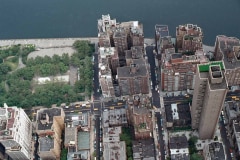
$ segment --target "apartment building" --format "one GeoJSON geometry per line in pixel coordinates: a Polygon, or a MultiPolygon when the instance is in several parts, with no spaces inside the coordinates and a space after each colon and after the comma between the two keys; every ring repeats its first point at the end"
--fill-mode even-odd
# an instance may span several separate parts
{"type": "Polygon", "coordinates": [[[120,92],[122,96],[140,94],[149,94],[149,74],[147,66],[145,59],[133,59],[131,64],[129,65],[131,66],[119,67],[117,70],[117,77],[119,85],[120,92]]]}
{"type": "Polygon", "coordinates": [[[205,56],[203,51],[201,50],[197,50],[194,55],[188,55],[181,53],[175,53],[175,49],[173,48],[168,48],[170,49],[165,49],[165,51],[162,55],[161,66],[161,86],[163,91],[171,92],[172,91],[183,91],[189,89],[191,89],[190,90],[194,88],[196,73],[197,64],[205,63],[209,61],[208,60],[205,56]]]}
{"type": "Polygon", "coordinates": [[[117,160],[126,159],[126,145],[125,141],[120,141],[120,134],[122,133],[122,129],[121,126],[127,126],[126,109],[125,109],[121,108],[123,109],[118,109],[106,111],[103,112],[103,117],[102,121],[103,125],[103,158],[106,159],[115,159],[117,160]]]}
{"type": "Polygon", "coordinates": [[[118,65],[118,63],[116,59],[118,59],[114,48],[106,48],[101,47],[99,51],[99,66],[98,64],[99,70],[99,81],[102,91],[103,98],[104,97],[115,97],[115,92],[113,84],[113,78],[112,71],[110,67],[115,68],[112,70],[115,70],[118,65]],[[111,63],[112,61],[113,65],[111,67],[111,63]]]}
{"type": "Polygon", "coordinates": [[[182,136],[173,136],[169,138],[169,146],[171,159],[176,160],[190,160],[190,156],[189,153],[187,137],[184,135],[180,135],[182,136]]]}
{"type": "Polygon", "coordinates": [[[120,26],[118,27],[116,27],[113,34],[113,39],[114,45],[117,49],[119,54],[120,59],[124,59],[125,55],[124,56],[124,51],[128,49],[128,34],[126,29],[120,26]]]}
{"type": "Polygon", "coordinates": [[[212,142],[204,146],[203,152],[204,158],[206,160],[226,160],[226,157],[224,149],[223,144],[219,142],[212,142]]]}
{"type": "Polygon", "coordinates": [[[205,64],[198,64],[197,66],[196,81],[195,79],[194,91],[191,110],[192,128],[198,130],[200,139],[209,139],[213,138],[218,121],[228,89],[228,88],[224,73],[225,71],[224,65],[222,61],[212,62],[205,64]]]}
{"type": "Polygon", "coordinates": [[[99,46],[104,47],[109,47],[109,45],[112,47],[116,47],[119,53],[119,55],[120,59],[124,58],[124,51],[131,48],[133,46],[144,46],[144,42],[143,25],[137,21],[133,21],[118,23],[117,24],[116,19],[111,19],[109,14],[107,15],[102,15],[102,19],[98,19],[98,29],[99,35],[98,33],[99,41],[99,46]]]}
{"type": "Polygon", "coordinates": [[[226,79],[228,83],[229,86],[236,86],[240,85],[240,44],[240,40],[234,37],[229,37],[222,35],[220,35],[216,37],[214,56],[215,60],[220,61],[220,60],[224,61],[224,63],[226,71],[225,76],[226,74],[226,79]]]}
{"type": "Polygon", "coordinates": [[[189,127],[191,126],[191,118],[190,107],[188,103],[184,104],[176,104],[174,103],[170,105],[165,105],[165,109],[166,119],[167,123],[166,123],[168,128],[189,127]]]}
{"type": "Polygon", "coordinates": [[[174,47],[171,36],[169,36],[169,30],[167,25],[161,25],[157,24],[156,26],[155,24],[155,37],[156,49],[158,54],[164,53],[165,49],[171,48],[175,48],[174,47]]]}
{"type": "Polygon", "coordinates": [[[142,46],[143,48],[144,44],[144,37],[143,28],[143,24],[138,21],[130,21],[128,22],[123,22],[119,25],[122,25],[120,26],[127,29],[128,37],[128,41],[129,47],[128,45],[129,49],[131,46],[142,46]]]}
{"type": "Polygon", "coordinates": [[[64,129],[64,119],[65,115],[63,109],[58,107],[54,107],[52,108],[43,108],[37,111],[36,118],[37,125],[36,126],[36,133],[37,133],[39,137],[38,141],[39,141],[38,155],[39,155],[41,159],[46,160],[60,160],[61,146],[62,138],[61,140],[62,133],[64,129]]]}
{"type": "Polygon", "coordinates": [[[31,153],[32,147],[31,149],[32,131],[32,125],[30,120],[26,114],[23,109],[15,107],[8,107],[6,103],[4,103],[4,107],[0,109],[0,146],[2,154],[7,156],[11,158],[8,159],[21,160],[31,159],[31,153]]]}
{"type": "Polygon", "coordinates": [[[136,160],[153,160],[157,159],[155,157],[155,151],[154,140],[152,139],[149,139],[145,140],[139,140],[131,142],[133,143],[132,151],[133,149],[133,159],[136,160]]]}
{"type": "Polygon", "coordinates": [[[201,28],[196,25],[191,24],[188,24],[184,25],[180,25],[177,27],[176,28],[176,46],[178,50],[178,52],[184,52],[193,53],[197,50],[202,49],[202,45],[203,33],[201,28]]]}
{"type": "Polygon", "coordinates": [[[139,59],[144,58],[145,54],[144,53],[144,48],[141,46],[134,46],[129,50],[125,50],[125,54],[126,64],[127,66],[131,66],[130,65],[132,61],[132,59],[139,59]]]}
{"type": "Polygon", "coordinates": [[[103,65],[109,66],[109,68],[110,68],[113,75],[116,75],[117,73],[117,69],[120,65],[119,64],[119,58],[117,49],[114,47],[100,47],[99,50],[99,62],[103,65]]]}
{"type": "Polygon", "coordinates": [[[152,137],[153,125],[152,118],[152,114],[150,110],[146,107],[145,106],[141,106],[140,103],[137,103],[133,104],[128,104],[128,113],[127,115],[129,124],[133,126],[134,128],[135,139],[137,140],[142,139],[148,139],[152,137]]]}
{"type": "Polygon", "coordinates": [[[102,120],[103,127],[107,127],[122,126],[128,126],[126,110],[125,108],[120,108],[122,109],[117,109],[105,111],[103,111],[102,116],[103,114],[102,118],[103,116],[103,122],[102,120]]]}

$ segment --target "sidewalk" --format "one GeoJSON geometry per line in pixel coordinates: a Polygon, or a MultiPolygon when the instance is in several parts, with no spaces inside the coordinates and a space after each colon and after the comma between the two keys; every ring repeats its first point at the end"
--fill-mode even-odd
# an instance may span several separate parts
{"type": "Polygon", "coordinates": [[[95,122],[94,119],[94,115],[91,115],[90,118],[90,156],[91,158],[89,159],[94,159],[93,154],[95,150],[94,147],[95,136],[94,131],[95,122]]]}
{"type": "Polygon", "coordinates": [[[155,147],[156,155],[156,160],[159,160],[159,157],[162,155],[159,155],[159,151],[160,153],[158,146],[158,135],[156,127],[155,114],[154,110],[152,110],[152,114],[153,128],[153,134],[155,147]]]}

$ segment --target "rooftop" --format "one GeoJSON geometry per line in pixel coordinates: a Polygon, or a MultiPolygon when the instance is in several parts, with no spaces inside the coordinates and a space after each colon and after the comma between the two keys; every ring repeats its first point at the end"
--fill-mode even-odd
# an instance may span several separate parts
{"type": "Polygon", "coordinates": [[[82,160],[86,160],[90,157],[87,157],[90,155],[89,151],[83,150],[84,151],[72,152],[68,153],[67,158],[67,160],[74,160],[78,159],[82,160]]]}
{"type": "Polygon", "coordinates": [[[132,62],[131,66],[119,67],[117,69],[117,74],[119,78],[136,77],[143,77],[147,76],[147,68],[145,60],[141,58],[142,59],[133,59],[132,62]]]}
{"type": "Polygon", "coordinates": [[[171,54],[171,56],[172,59],[177,59],[182,58],[182,54],[180,53],[175,53],[171,54]]]}
{"type": "Polygon", "coordinates": [[[200,74],[200,78],[203,79],[208,79],[208,82],[211,90],[216,90],[227,89],[228,87],[227,88],[227,83],[225,77],[225,75],[222,75],[223,79],[222,77],[222,82],[220,83],[211,83],[210,77],[208,72],[201,72],[200,74]]]}
{"type": "Polygon", "coordinates": [[[143,53],[144,55],[143,51],[143,47],[141,46],[134,46],[130,48],[132,49],[131,50],[127,50],[125,51],[126,59],[136,59],[143,58],[143,53]]]}
{"type": "Polygon", "coordinates": [[[162,25],[156,24],[155,27],[155,31],[157,35],[160,35],[160,37],[164,37],[169,36],[169,34],[168,25],[162,25]]]}
{"type": "Polygon", "coordinates": [[[226,113],[228,114],[229,120],[236,118],[240,115],[240,106],[239,102],[233,101],[229,101],[226,103],[225,104],[226,113]]]}
{"type": "Polygon", "coordinates": [[[38,142],[39,140],[39,151],[42,152],[46,151],[50,151],[50,149],[54,148],[54,138],[50,136],[47,136],[43,137],[39,137],[38,142]]]}
{"type": "Polygon", "coordinates": [[[155,160],[155,150],[154,143],[153,139],[149,139],[147,140],[142,140],[134,141],[132,142],[133,146],[132,148],[133,152],[133,158],[135,159],[139,158],[140,159],[142,158],[144,160],[144,159],[151,160],[155,160]]]}
{"type": "Polygon", "coordinates": [[[45,109],[41,109],[37,111],[37,130],[47,130],[51,129],[51,128],[53,124],[53,117],[57,116],[61,116],[62,110],[62,108],[43,108],[45,109]]]}
{"type": "Polygon", "coordinates": [[[88,132],[80,132],[82,131],[78,132],[78,144],[77,142],[78,146],[78,150],[89,150],[90,148],[90,133],[88,132]]]}
{"type": "Polygon", "coordinates": [[[114,142],[118,142],[120,141],[120,137],[119,136],[122,132],[122,131],[121,127],[104,127],[103,130],[103,142],[105,143],[114,142]]]}
{"type": "Polygon", "coordinates": [[[123,160],[127,159],[126,156],[126,145],[124,141],[120,141],[122,142],[105,143],[103,145],[104,150],[103,155],[104,159],[109,160],[123,160]]]}
{"type": "Polygon", "coordinates": [[[175,104],[167,105],[165,106],[166,118],[167,122],[171,122],[175,123],[173,125],[174,127],[181,126],[190,126],[191,124],[191,120],[190,107],[188,103],[183,103],[185,104],[175,104]]]}
{"type": "Polygon", "coordinates": [[[211,160],[225,160],[225,154],[223,146],[223,144],[218,142],[211,142],[213,143],[209,143],[208,146],[209,147],[208,150],[210,154],[209,156],[211,157],[211,160]]]}
{"type": "Polygon", "coordinates": [[[234,37],[227,37],[222,35],[218,35],[220,36],[217,36],[217,40],[216,41],[219,45],[220,52],[222,53],[224,64],[226,68],[227,69],[231,69],[238,68],[240,67],[240,63],[238,58],[237,57],[239,56],[239,50],[238,51],[235,50],[234,52],[234,46],[239,46],[240,48],[240,40],[234,37]]]}
{"type": "Polygon", "coordinates": [[[213,61],[211,62],[198,65],[199,71],[202,72],[209,72],[209,70],[210,66],[215,65],[220,65],[222,71],[223,70],[225,69],[223,62],[224,61],[213,61]]]}
{"type": "Polygon", "coordinates": [[[170,137],[169,144],[169,148],[172,149],[179,149],[188,148],[188,144],[187,137],[184,135],[180,136],[172,137],[170,137]]]}
{"type": "Polygon", "coordinates": [[[120,108],[122,109],[117,109],[105,111],[103,113],[103,126],[106,127],[117,125],[122,125],[127,124],[127,122],[126,109],[124,108],[120,108]]]}

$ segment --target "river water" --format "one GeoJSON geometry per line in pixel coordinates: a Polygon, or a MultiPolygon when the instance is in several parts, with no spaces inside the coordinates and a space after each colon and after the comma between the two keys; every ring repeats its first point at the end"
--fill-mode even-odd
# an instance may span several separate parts
{"type": "Polygon", "coordinates": [[[233,36],[240,38],[240,0],[153,0],[0,0],[0,39],[51,38],[76,37],[97,37],[97,19],[101,18],[101,14],[110,14],[112,18],[116,18],[118,22],[137,20],[143,23],[145,37],[149,38],[154,37],[154,24],[165,24],[169,25],[170,33],[174,38],[176,25],[189,23],[196,24],[202,28],[204,32],[204,43],[210,45],[214,44],[216,36],[221,34],[229,36],[233,36]]]}

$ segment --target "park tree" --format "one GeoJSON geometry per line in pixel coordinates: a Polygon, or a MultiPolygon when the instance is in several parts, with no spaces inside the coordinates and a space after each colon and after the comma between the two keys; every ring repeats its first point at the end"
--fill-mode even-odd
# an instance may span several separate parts
{"type": "Polygon", "coordinates": [[[1,65],[0,63],[0,74],[3,75],[7,74],[10,70],[11,72],[11,67],[7,64],[6,63],[2,63],[1,65]]]}
{"type": "Polygon", "coordinates": [[[203,157],[200,155],[196,153],[195,153],[190,156],[190,160],[203,160],[203,157]]]}

